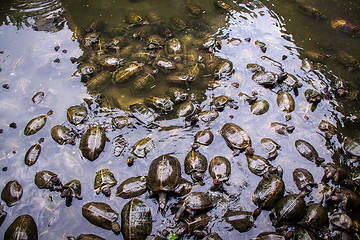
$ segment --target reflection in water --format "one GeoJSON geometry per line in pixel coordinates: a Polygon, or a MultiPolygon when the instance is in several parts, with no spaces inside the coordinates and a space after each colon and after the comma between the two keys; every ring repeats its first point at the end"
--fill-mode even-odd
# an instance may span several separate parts
{"type": "Polygon", "coordinates": [[[54,32],[58,31],[62,29],[64,24],[64,20],[60,13],[62,12],[61,5],[57,0],[51,0],[17,1],[9,1],[5,0],[0,3],[1,8],[0,25],[4,24],[7,25],[11,24],[17,26],[17,28],[23,28],[24,26],[28,27],[32,25],[35,30],[44,31],[54,32]]]}
{"type": "MultiPolygon", "coordinates": [[[[250,172],[244,152],[235,157],[219,132],[225,123],[237,123],[250,137],[255,150],[254,165],[268,164],[269,172],[282,170],[287,195],[300,193],[291,176],[295,168],[306,168],[319,186],[305,197],[306,202],[324,203],[330,212],[347,212],[354,222],[358,221],[357,211],[346,204],[349,198],[357,203],[358,194],[351,191],[335,191],[335,187],[356,189],[357,173],[358,142],[346,137],[358,138],[357,127],[357,63],[349,69],[339,59],[342,50],[357,57],[355,38],[335,31],[331,26],[331,20],[338,18],[357,24],[357,20],[335,15],[339,2],[334,1],[334,8],[321,0],[311,2],[323,12],[320,17],[313,18],[302,12],[310,10],[319,15],[315,10],[290,1],[267,1],[268,9],[259,1],[206,2],[170,1],[83,1],[62,0],[37,2],[3,1],[2,30],[14,38],[16,49],[6,41],[2,50],[10,57],[1,56],[4,64],[0,77],[2,82],[10,83],[10,89],[3,88],[0,109],[2,114],[1,125],[5,132],[0,135],[2,177],[0,187],[15,178],[23,187],[24,193],[19,203],[12,207],[3,207],[9,213],[0,229],[1,235],[16,217],[25,213],[31,214],[37,223],[40,239],[53,239],[92,233],[108,239],[115,238],[112,232],[93,226],[81,216],[81,207],[88,202],[105,202],[119,213],[127,201],[112,194],[108,197],[94,194],[94,174],[101,169],[110,169],[119,182],[135,176],[146,176],[152,159],[170,153],[177,157],[182,166],[187,153],[192,149],[195,133],[207,128],[214,134],[214,141],[208,146],[200,146],[198,151],[208,159],[218,156],[225,156],[231,164],[231,175],[227,184],[217,191],[210,190],[213,182],[208,172],[204,173],[204,186],[195,185],[192,191],[209,192],[216,204],[208,213],[212,220],[205,229],[205,233],[216,232],[224,239],[254,239],[259,233],[274,230],[267,211],[262,212],[249,232],[240,232],[224,221],[223,216],[228,211],[252,211],[256,209],[252,196],[261,178],[250,172]],[[33,184],[35,173],[43,170],[54,171],[64,183],[77,178],[81,183],[83,200],[76,200],[68,208],[59,193],[36,188],[33,184]],[[97,159],[91,162],[80,156],[79,143],[87,129],[95,126],[104,128],[103,146],[97,159]],[[47,113],[50,107],[54,111],[42,129],[32,136],[24,136],[23,131],[29,120],[47,113]],[[51,139],[50,130],[61,125],[74,132],[75,144],[61,145],[51,139]],[[45,138],[39,158],[31,167],[24,165],[25,151],[40,139],[45,138]],[[88,114],[76,126],[67,119],[67,107],[81,104],[88,114]],[[38,37],[20,40],[8,30],[11,25],[16,26],[20,34],[38,37]],[[255,115],[253,108],[258,99],[266,102],[264,109],[258,109],[262,114],[255,115]],[[325,159],[325,163],[318,167],[308,156],[319,155],[325,159]],[[30,99],[41,90],[45,97],[35,106],[30,99]],[[265,138],[272,140],[275,149],[259,147],[265,138]],[[16,118],[18,129],[12,129],[6,125],[16,118]],[[307,142],[306,147],[295,150],[299,141],[307,142]],[[272,162],[255,160],[270,155],[272,162]],[[146,154],[136,154],[133,149],[139,149],[146,154]],[[47,42],[38,38],[52,39],[47,42]],[[132,164],[125,164],[128,158],[132,164]]],[[[174,218],[173,207],[181,200],[176,195],[170,198],[164,212],[159,213],[157,202],[146,193],[139,197],[150,207],[153,217],[153,235],[158,235],[165,227],[171,232],[181,228],[174,218]]],[[[340,240],[345,233],[338,231],[324,232],[313,230],[322,238],[329,234],[340,240]]],[[[90,136],[86,145],[93,150],[97,149],[98,138],[90,136]]],[[[157,171],[163,174],[171,168],[161,168],[157,171]]],[[[194,239],[194,235],[188,234],[183,239],[194,239]]],[[[239,136],[234,133],[234,141],[240,141],[239,136]]],[[[183,172],[182,177],[192,180],[183,172]]],[[[304,231],[297,227],[296,232],[304,231]]]]}

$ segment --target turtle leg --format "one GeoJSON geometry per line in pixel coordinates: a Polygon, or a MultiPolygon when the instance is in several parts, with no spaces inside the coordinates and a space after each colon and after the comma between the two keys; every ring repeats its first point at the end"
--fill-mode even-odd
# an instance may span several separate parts
{"type": "Polygon", "coordinates": [[[186,205],[184,204],[182,205],[181,206],[175,215],[175,220],[178,221],[179,221],[183,213],[186,209],[186,205]]]}

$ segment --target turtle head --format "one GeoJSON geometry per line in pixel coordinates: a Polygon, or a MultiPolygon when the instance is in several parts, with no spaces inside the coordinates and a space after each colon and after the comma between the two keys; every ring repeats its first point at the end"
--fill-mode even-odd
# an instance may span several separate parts
{"type": "Polygon", "coordinates": [[[110,187],[109,186],[106,186],[102,187],[101,191],[105,196],[109,197],[111,193],[110,187]]]}
{"type": "Polygon", "coordinates": [[[120,235],[120,228],[121,230],[119,223],[116,221],[114,221],[111,225],[111,229],[114,233],[118,235],[119,233],[120,235]]]}

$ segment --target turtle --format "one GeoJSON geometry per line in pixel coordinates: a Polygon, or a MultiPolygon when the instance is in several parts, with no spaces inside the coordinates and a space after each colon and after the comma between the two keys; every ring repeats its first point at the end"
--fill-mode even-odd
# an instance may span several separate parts
{"type": "Polygon", "coordinates": [[[204,172],[207,170],[208,164],[206,157],[198,151],[192,150],[186,155],[185,159],[184,164],[185,173],[190,175],[194,182],[199,182],[200,186],[205,184],[203,181],[204,172]]]}
{"type": "Polygon", "coordinates": [[[229,148],[233,150],[233,155],[236,156],[240,154],[240,152],[246,150],[245,154],[253,154],[254,150],[251,146],[251,140],[249,136],[242,128],[237,125],[233,123],[228,123],[224,124],[220,131],[221,136],[223,137],[225,141],[229,148]]]}
{"type": "Polygon", "coordinates": [[[68,182],[62,186],[61,194],[59,195],[63,198],[66,198],[66,205],[70,205],[74,197],[78,199],[78,200],[82,200],[81,191],[81,183],[79,180],[75,179],[68,182]]]}
{"type": "Polygon", "coordinates": [[[175,191],[180,183],[181,177],[181,165],[176,157],[170,156],[169,154],[165,154],[158,157],[153,160],[150,165],[147,178],[147,186],[149,190],[153,193],[157,193],[159,197],[158,201],[159,203],[159,207],[162,211],[165,207],[167,194],[175,191]]]}
{"type": "Polygon", "coordinates": [[[117,221],[119,214],[111,208],[108,204],[101,202],[89,202],[82,206],[82,214],[84,218],[94,225],[108,230],[112,230],[115,234],[120,234],[120,226],[118,222],[117,221]]]}
{"type": "Polygon", "coordinates": [[[114,176],[112,172],[108,169],[100,169],[96,174],[94,182],[94,187],[96,194],[99,194],[101,191],[106,197],[110,196],[111,192],[110,188],[118,183],[114,176]]]}
{"type": "Polygon", "coordinates": [[[34,181],[37,187],[41,189],[48,189],[51,191],[61,191],[62,187],[61,186],[62,184],[59,178],[58,179],[58,175],[50,171],[46,170],[44,170],[37,172],[35,175],[34,181]]]}
{"type": "Polygon", "coordinates": [[[175,215],[175,220],[180,220],[185,210],[189,213],[191,217],[195,216],[195,212],[198,211],[204,210],[204,211],[208,210],[214,206],[214,204],[211,198],[207,193],[201,192],[191,192],[190,194],[183,199],[181,201],[177,208],[179,208],[175,215]]]}

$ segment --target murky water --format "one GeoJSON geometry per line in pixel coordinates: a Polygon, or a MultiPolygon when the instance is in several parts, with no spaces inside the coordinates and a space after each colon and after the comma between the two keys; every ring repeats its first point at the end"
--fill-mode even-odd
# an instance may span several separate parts
{"type": "MultiPolygon", "coordinates": [[[[160,155],[170,153],[178,158],[182,165],[182,176],[191,181],[183,168],[184,157],[190,151],[195,133],[207,127],[214,133],[214,142],[208,146],[202,146],[198,149],[210,161],[213,157],[221,155],[229,159],[232,167],[232,173],[224,192],[210,191],[212,179],[206,171],[204,186],[196,185],[192,191],[209,191],[217,205],[208,213],[212,219],[205,231],[216,232],[224,239],[250,239],[265,231],[275,231],[270,222],[268,211],[263,211],[255,222],[256,227],[245,233],[240,233],[222,219],[227,209],[252,211],[257,208],[251,199],[260,178],[249,171],[244,153],[234,157],[233,152],[226,144],[219,131],[225,123],[231,122],[240,126],[250,135],[255,154],[266,157],[268,153],[259,142],[266,136],[281,145],[278,157],[270,164],[283,167],[286,193],[299,193],[291,176],[294,168],[307,168],[319,185],[305,201],[320,203],[334,185],[322,183],[324,169],[305,159],[295,150],[294,141],[302,139],[312,144],[326,163],[334,162],[349,168],[349,157],[341,150],[344,137],[359,139],[357,121],[358,99],[351,100],[331,92],[330,97],[322,100],[313,112],[304,95],[305,90],[314,89],[322,93],[335,87],[340,78],[344,80],[347,90],[354,94],[359,88],[359,70],[346,67],[335,58],[337,52],[345,51],[360,59],[358,39],[330,28],[330,21],[334,19],[344,19],[355,24],[359,22],[359,3],[354,1],[345,5],[341,2],[316,0],[306,3],[319,9],[324,13],[322,18],[313,18],[300,11],[301,2],[277,1],[253,1],[245,4],[238,1],[231,2],[232,10],[224,13],[215,8],[212,1],[197,1],[204,11],[201,21],[188,17],[184,1],[71,1],[8,1],[1,3],[0,50],[1,69],[0,128],[4,130],[0,135],[0,187],[12,180],[17,180],[25,190],[19,203],[12,207],[4,207],[7,216],[0,228],[1,236],[13,220],[21,214],[30,214],[37,224],[40,239],[64,239],[68,236],[77,236],[82,233],[93,233],[107,239],[123,238],[89,223],[81,214],[81,207],[88,202],[105,202],[119,213],[128,200],[114,196],[117,186],[113,187],[111,196],[96,195],[93,188],[95,173],[104,167],[110,169],[119,183],[132,176],[147,175],[151,161],[160,155]],[[226,107],[214,122],[191,124],[186,118],[174,118],[173,114],[158,115],[155,127],[148,127],[133,118],[133,127],[117,129],[111,124],[112,117],[129,115],[128,106],[149,96],[165,92],[170,86],[164,82],[165,73],[156,74],[157,85],[147,93],[134,94],[124,86],[109,85],[89,92],[85,85],[75,73],[81,67],[70,61],[71,57],[84,59],[89,50],[83,47],[82,39],[92,22],[101,20],[107,24],[105,32],[101,35],[103,43],[109,41],[124,29],[135,32],[138,27],[131,27],[123,20],[130,11],[146,16],[151,11],[157,11],[165,23],[173,16],[183,16],[193,24],[187,30],[175,33],[176,38],[189,39],[188,51],[197,36],[215,36],[221,39],[221,47],[213,55],[233,62],[234,73],[227,77],[214,80],[213,76],[205,73],[183,90],[198,95],[197,103],[200,110],[209,110],[214,96],[225,95],[234,99],[239,109],[226,107]],[[253,73],[246,69],[248,63],[258,63],[268,71],[279,74],[283,71],[296,76],[303,85],[298,94],[290,93],[295,99],[296,105],[289,121],[285,119],[286,114],[277,105],[277,87],[273,89],[264,88],[252,80],[253,73]],[[60,124],[74,128],[81,135],[86,127],[100,124],[105,127],[107,140],[105,147],[99,158],[92,162],[82,157],[79,149],[80,135],[76,140],[76,145],[59,145],[51,138],[50,131],[52,127],[60,124]],[[34,183],[35,172],[48,169],[58,174],[63,183],[77,178],[82,184],[82,200],[75,199],[68,208],[59,193],[37,188],[34,183]],[[128,167],[126,160],[130,154],[130,147],[144,137],[151,137],[156,147],[143,158],[137,158],[133,166],[128,167]],[[253,115],[248,104],[239,97],[239,93],[251,94],[257,91],[257,97],[270,103],[269,111],[262,115],[253,115]],[[86,105],[89,113],[84,122],[76,128],[67,122],[66,110],[71,106],[80,104],[86,105]],[[53,110],[43,129],[31,136],[24,136],[24,127],[32,119],[46,113],[53,110]],[[29,148],[41,138],[45,139],[39,159],[32,167],[24,165],[24,155],[29,148]],[[311,62],[316,70],[306,71],[300,67],[307,51],[315,51],[328,56],[322,63],[311,62]],[[323,119],[335,125],[340,131],[328,142],[317,126],[323,119]],[[39,18],[65,9],[64,18],[55,24],[39,24],[39,18]],[[270,125],[273,121],[295,126],[294,132],[285,136],[277,134],[270,125]],[[121,104],[121,110],[112,105],[108,108],[97,108],[98,93],[121,104]],[[126,140],[127,146],[119,157],[114,156],[116,140],[121,137],[126,140]],[[45,93],[44,99],[38,104],[32,102],[32,96],[41,91],[45,93]],[[201,31],[192,27],[200,21],[211,27],[201,31]],[[265,53],[255,44],[256,40],[267,44],[265,53]],[[16,128],[8,127],[15,121],[16,128]]],[[[139,197],[151,208],[153,220],[152,237],[166,228],[171,229],[175,228],[173,208],[180,198],[170,197],[165,212],[160,214],[156,198],[150,198],[148,192],[139,197]]],[[[125,34],[130,45],[145,43],[125,34]]],[[[189,234],[183,239],[194,239],[189,234]]]]}

